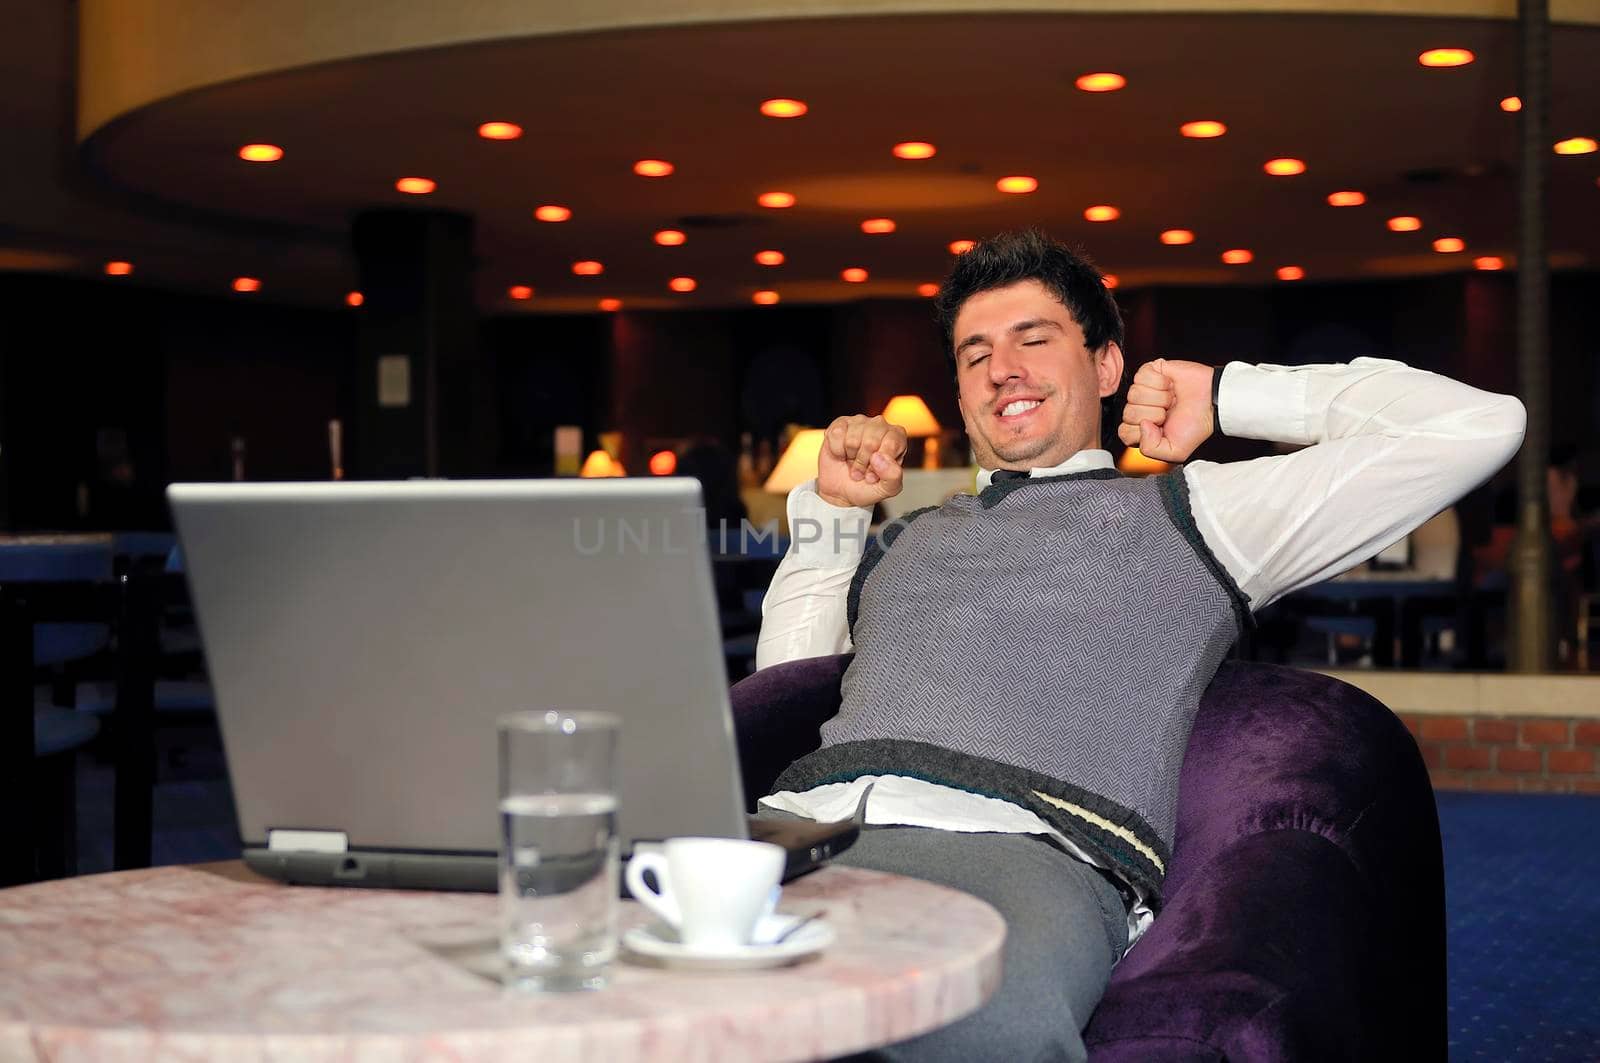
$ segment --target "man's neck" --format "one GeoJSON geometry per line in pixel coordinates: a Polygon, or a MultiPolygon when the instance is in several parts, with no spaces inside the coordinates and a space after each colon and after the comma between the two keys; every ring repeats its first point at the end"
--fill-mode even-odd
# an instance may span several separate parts
{"type": "MultiPolygon", "coordinates": [[[[1111,452],[1101,449],[1088,449],[1079,451],[1060,464],[1046,467],[1034,467],[1028,470],[1033,477],[1063,475],[1101,469],[1115,468],[1111,452]]],[[[984,468],[979,471],[977,478],[977,486],[980,491],[988,487],[996,470],[984,468]]]]}

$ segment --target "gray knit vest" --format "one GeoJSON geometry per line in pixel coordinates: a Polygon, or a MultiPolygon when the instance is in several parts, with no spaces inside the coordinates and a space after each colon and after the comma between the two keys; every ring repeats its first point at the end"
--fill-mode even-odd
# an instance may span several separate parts
{"type": "Polygon", "coordinates": [[[1101,471],[1008,481],[900,519],[869,545],[852,583],[849,613],[856,656],[843,677],[841,711],[822,727],[823,748],[787,768],[774,789],[798,791],[867,774],[908,775],[1012,801],[1031,809],[1158,901],[1173,842],[1179,773],[1200,697],[1248,616],[1246,600],[1202,541],[1191,516],[1183,472],[1137,480],[1101,471]]]}

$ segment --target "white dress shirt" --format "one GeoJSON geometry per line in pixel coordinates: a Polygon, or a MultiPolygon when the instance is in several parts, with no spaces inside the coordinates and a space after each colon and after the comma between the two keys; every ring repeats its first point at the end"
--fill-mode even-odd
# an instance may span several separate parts
{"type": "MultiPolygon", "coordinates": [[[[1296,452],[1229,464],[1195,461],[1182,467],[1196,524],[1208,548],[1257,610],[1297,589],[1341,573],[1404,536],[1492,475],[1514,454],[1522,439],[1526,415],[1520,402],[1385,359],[1361,358],[1347,364],[1286,367],[1233,362],[1223,369],[1218,395],[1218,430],[1230,436],[1305,446],[1296,452]]],[[[851,650],[847,613],[847,593],[865,546],[870,509],[834,507],[816,493],[814,479],[790,491],[786,507],[795,537],[765,596],[756,667],[851,650]]],[[[1044,834],[1085,861],[1104,866],[1025,807],[906,776],[864,776],[848,782],[765,796],[761,804],[818,820],[849,819],[867,785],[873,787],[864,818],[869,825],[911,825],[958,831],[1044,834]]],[[[1032,476],[1051,476],[1114,466],[1109,451],[1086,449],[1056,467],[1031,469],[1032,476]]],[[[1151,924],[1153,913],[1142,896],[1129,915],[1130,946],[1151,924]]],[[[978,473],[978,490],[989,486],[992,470],[978,473]]]]}

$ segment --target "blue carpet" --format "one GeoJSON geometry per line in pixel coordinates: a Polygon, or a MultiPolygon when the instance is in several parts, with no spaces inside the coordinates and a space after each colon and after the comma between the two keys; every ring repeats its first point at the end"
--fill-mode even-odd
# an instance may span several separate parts
{"type": "Polygon", "coordinates": [[[1441,793],[1437,795],[1446,870],[1450,1060],[1586,1063],[1600,1062],[1600,797],[1441,793]]]}

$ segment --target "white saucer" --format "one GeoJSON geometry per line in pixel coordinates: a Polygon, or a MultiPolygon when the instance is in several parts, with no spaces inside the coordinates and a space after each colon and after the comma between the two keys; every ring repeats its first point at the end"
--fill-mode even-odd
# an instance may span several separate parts
{"type": "MultiPolygon", "coordinates": [[[[801,928],[785,941],[774,945],[756,944],[715,948],[694,948],[679,941],[674,928],[658,923],[634,928],[622,934],[622,943],[632,952],[665,966],[693,970],[720,971],[753,969],[791,964],[819,952],[833,942],[835,935],[831,927],[819,920],[801,928]]],[[[802,920],[803,916],[776,914],[761,918],[752,934],[755,941],[771,941],[802,920]]]]}

